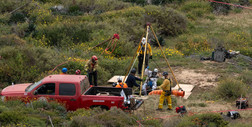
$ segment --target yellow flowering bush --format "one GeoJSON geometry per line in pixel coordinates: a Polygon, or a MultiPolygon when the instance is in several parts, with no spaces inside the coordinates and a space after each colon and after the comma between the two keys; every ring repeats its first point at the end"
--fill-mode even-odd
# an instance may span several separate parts
{"type": "MultiPolygon", "coordinates": [[[[174,48],[164,48],[162,49],[164,53],[166,56],[166,57],[179,56],[184,56],[184,54],[176,49],[174,48]]],[[[153,51],[153,56],[156,57],[163,57],[163,55],[160,49],[158,48],[154,48],[153,51]]]]}

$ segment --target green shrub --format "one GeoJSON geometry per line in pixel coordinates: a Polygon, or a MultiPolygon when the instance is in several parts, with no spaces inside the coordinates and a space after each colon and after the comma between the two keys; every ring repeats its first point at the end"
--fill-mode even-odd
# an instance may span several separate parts
{"type": "Polygon", "coordinates": [[[0,13],[10,12],[17,8],[18,7],[23,5],[29,0],[18,1],[20,0],[1,0],[0,3],[0,13]]]}
{"type": "Polygon", "coordinates": [[[16,23],[20,22],[21,23],[25,21],[25,15],[23,13],[17,12],[15,13],[13,13],[10,18],[9,23],[16,23]]]}
{"type": "Polygon", "coordinates": [[[77,5],[71,5],[71,7],[70,5],[68,9],[69,13],[75,13],[76,14],[80,12],[80,7],[77,5]]]}
{"type": "Polygon", "coordinates": [[[161,123],[162,123],[162,120],[160,119],[154,119],[150,120],[147,120],[141,121],[141,124],[144,126],[150,126],[159,127],[163,127],[161,123]]]}
{"type": "Polygon", "coordinates": [[[186,13],[187,13],[187,17],[190,19],[195,20],[199,17],[203,17],[207,15],[211,12],[211,6],[206,2],[196,2],[191,1],[187,2],[183,5],[182,6],[180,9],[182,11],[186,13]]]}
{"type": "Polygon", "coordinates": [[[159,30],[161,34],[167,35],[174,36],[178,35],[186,31],[187,27],[187,22],[188,22],[186,17],[180,13],[170,8],[159,7],[151,5],[144,7],[146,12],[145,11],[146,17],[147,22],[155,22],[157,23],[160,30],[159,30]],[[148,19],[151,19],[151,21],[148,21],[148,19]]]}
{"type": "Polygon", "coordinates": [[[15,111],[7,111],[0,114],[0,119],[1,125],[16,124],[17,124],[23,120],[25,119],[25,117],[22,113],[15,111]]]}
{"type": "Polygon", "coordinates": [[[234,79],[233,79],[229,78],[231,79],[227,79],[220,81],[217,87],[216,91],[216,95],[220,97],[221,98],[230,100],[228,99],[235,99],[241,96],[242,94],[242,96],[246,96],[247,90],[246,90],[247,88],[246,83],[245,85],[242,81],[234,79]]]}
{"type": "Polygon", "coordinates": [[[51,5],[50,4],[46,4],[42,5],[43,4],[35,3],[38,5],[43,7],[37,8],[39,7],[33,7],[35,8],[31,10],[33,11],[28,11],[27,14],[28,12],[27,16],[29,17],[30,21],[31,21],[37,24],[48,25],[46,24],[53,23],[55,20],[56,22],[59,17],[60,16],[54,16],[51,11],[50,9],[51,5]]]}
{"type": "Polygon", "coordinates": [[[197,35],[193,35],[189,37],[185,35],[181,35],[183,36],[179,36],[179,42],[175,45],[176,49],[181,50],[183,54],[188,55],[195,53],[198,53],[204,51],[211,51],[210,47],[210,43],[208,41],[206,37],[197,35]]]}
{"type": "Polygon", "coordinates": [[[25,107],[25,104],[20,100],[10,100],[12,101],[8,101],[4,103],[4,106],[6,106],[10,108],[15,108],[20,107],[21,108],[25,107]]]}
{"type": "Polygon", "coordinates": [[[242,8],[239,8],[237,7],[232,10],[236,13],[241,13],[242,12],[242,8]]]}
{"type": "Polygon", "coordinates": [[[208,105],[204,103],[191,103],[187,105],[189,106],[187,107],[206,107],[208,105]]]}
{"type": "Polygon", "coordinates": [[[242,73],[240,75],[238,79],[240,79],[247,84],[251,84],[252,82],[252,71],[250,70],[244,70],[246,71],[242,71],[242,73]]]}
{"type": "MultiPolygon", "coordinates": [[[[225,15],[229,13],[229,10],[231,10],[231,6],[229,5],[219,3],[211,2],[211,4],[210,4],[213,10],[213,13],[218,14],[224,14],[225,15]]],[[[230,0],[217,0],[215,1],[230,3],[230,0]]]]}
{"type": "Polygon", "coordinates": [[[165,41],[163,37],[161,36],[158,37],[158,41],[157,43],[156,39],[152,39],[152,41],[151,41],[154,46],[159,47],[158,42],[159,42],[161,46],[164,46],[165,45],[165,41]]]}
{"type": "Polygon", "coordinates": [[[152,4],[158,5],[162,5],[170,3],[175,3],[180,4],[184,2],[186,0],[152,0],[152,4]]]}
{"type": "Polygon", "coordinates": [[[54,101],[53,102],[41,101],[33,101],[32,103],[32,107],[35,109],[44,108],[42,109],[49,110],[53,110],[53,111],[58,113],[61,114],[61,115],[66,113],[66,107],[65,109],[64,105],[61,104],[54,101]]]}
{"type": "Polygon", "coordinates": [[[77,110],[78,113],[72,113],[75,114],[79,114],[69,118],[73,119],[71,121],[71,125],[69,126],[112,126],[110,127],[119,126],[125,127],[128,126],[137,125],[136,121],[131,116],[120,109],[114,108],[110,109],[112,110],[106,111],[101,111],[101,109],[87,110],[77,110]]]}
{"type": "Polygon", "coordinates": [[[51,2],[56,3],[61,3],[62,0],[37,0],[35,1],[39,1],[43,3],[53,3],[51,2]]]}
{"type": "Polygon", "coordinates": [[[178,12],[170,8],[163,8],[151,5],[144,7],[146,12],[145,11],[146,17],[147,22],[155,22],[157,23],[160,30],[160,33],[166,35],[175,36],[180,34],[184,32],[187,28],[187,18],[178,12]],[[147,21],[151,19],[152,21],[147,21]]]}
{"type": "Polygon", "coordinates": [[[0,105],[0,113],[5,112],[3,111],[8,111],[9,110],[6,106],[2,105],[0,105]]]}
{"type": "Polygon", "coordinates": [[[39,47],[34,47],[26,45],[27,46],[13,47],[6,46],[0,50],[0,55],[2,56],[2,60],[0,62],[0,78],[1,82],[5,83],[9,83],[9,84],[13,82],[15,83],[28,82],[34,82],[34,79],[39,76],[42,72],[51,70],[52,69],[58,64],[61,62],[59,58],[57,58],[57,55],[53,50],[39,47]]]}
{"type": "Polygon", "coordinates": [[[249,6],[250,5],[250,1],[248,0],[239,0],[240,5],[245,6],[249,6]]]}
{"type": "Polygon", "coordinates": [[[68,22],[59,23],[55,23],[47,26],[43,26],[37,27],[37,31],[35,35],[35,38],[38,39],[42,39],[46,42],[45,43],[44,45],[48,46],[65,47],[69,47],[74,44],[76,44],[82,42],[86,42],[90,40],[89,34],[90,35],[92,28],[92,27],[87,24],[83,23],[77,23],[71,22],[71,23],[67,21],[68,22]]]}
{"type": "Polygon", "coordinates": [[[125,2],[129,2],[136,3],[138,5],[142,5],[142,6],[147,4],[147,1],[145,0],[122,0],[125,2]]]}
{"type": "Polygon", "coordinates": [[[23,126],[21,125],[26,126],[37,126],[35,127],[42,126],[40,127],[45,126],[46,126],[46,122],[42,120],[39,118],[37,118],[29,116],[30,117],[23,120],[23,121],[16,125],[20,125],[23,126]]]}
{"type": "Polygon", "coordinates": [[[100,14],[108,11],[115,10],[120,10],[124,8],[126,8],[130,6],[129,4],[121,1],[115,0],[76,0],[76,2],[75,4],[71,2],[67,1],[64,1],[63,3],[68,9],[69,14],[80,15],[85,13],[100,14]]]}
{"type": "Polygon", "coordinates": [[[26,43],[27,42],[14,34],[7,34],[9,35],[4,35],[0,36],[0,44],[1,48],[5,46],[16,46],[25,45],[26,43]]]}
{"type": "Polygon", "coordinates": [[[228,122],[224,120],[222,116],[220,114],[214,113],[207,113],[205,114],[199,114],[189,117],[184,117],[181,122],[176,126],[178,127],[182,127],[186,126],[187,127],[204,126],[213,126],[220,127],[227,126],[228,122]]]}

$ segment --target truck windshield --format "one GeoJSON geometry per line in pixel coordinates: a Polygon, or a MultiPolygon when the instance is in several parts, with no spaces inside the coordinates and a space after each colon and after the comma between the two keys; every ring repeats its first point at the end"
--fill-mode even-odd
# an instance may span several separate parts
{"type": "Polygon", "coordinates": [[[42,80],[39,81],[34,83],[28,86],[25,90],[25,92],[29,92],[39,85],[40,83],[41,85],[42,80]]]}

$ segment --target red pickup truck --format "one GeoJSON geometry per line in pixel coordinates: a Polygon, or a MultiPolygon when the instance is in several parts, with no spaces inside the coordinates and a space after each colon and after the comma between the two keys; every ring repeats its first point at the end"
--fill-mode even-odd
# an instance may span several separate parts
{"type": "Polygon", "coordinates": [[[83,75],[50,75],[37,82],[33,83],[19,84],[12,85],[5,88],[1,91],[1,99],[4,101],[8,100],[19,99],[26,103],[29,103],[34,100],[55,101],[62,103],[66,106],[67,110],[75,110],[79,108],[85,108],[100,107],[108,110],[114,106],[118,108],[129,110],[130,109],[135,110],[140,107],[144,100],[139,99],[135,99],[132,95],[132,90],[129,88],[100,87],[90,87],[87,76],[83,75]]]}

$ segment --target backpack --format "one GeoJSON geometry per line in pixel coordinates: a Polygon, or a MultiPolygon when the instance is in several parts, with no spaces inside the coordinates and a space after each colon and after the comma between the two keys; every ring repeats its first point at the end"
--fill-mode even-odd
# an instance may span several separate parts
{"type": "Polygon", "coordinates": [[[187,112],[186,108],[184,107],[186,106],[178,106],[180,107],[176,107],[176,113],[180,113],[183,114],[187,112]]]}

